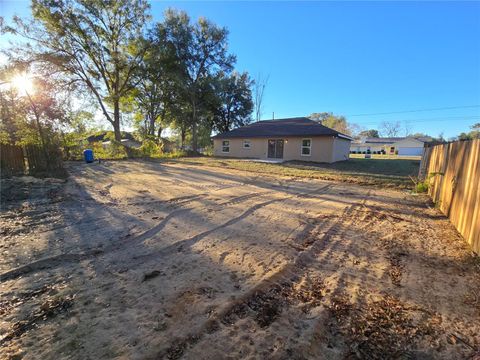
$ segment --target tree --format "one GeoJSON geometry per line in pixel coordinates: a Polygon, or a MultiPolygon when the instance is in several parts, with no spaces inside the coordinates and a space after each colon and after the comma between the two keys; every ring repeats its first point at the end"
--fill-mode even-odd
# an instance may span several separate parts
{"type": "Polygon", "coordinates": [[[251,121],[251,114],[253,109],[253,105],[251,89],[252,81],[247,73],[241,73],[234,72],[230,75],[220,73],[215,82],[215,95],[217,103],[213,110],[213,128],[220,132],[228,132],[234,127],[244,126],[251,121]]]}
{"type": "Polygon", "coordinates": [[[257,122],[260,121],[263,113],[263,103],[265,91],[269,78],[269,74],[265,77],[259,73],[254,81],[253,86],[254,99],[255,119],[257,122]]]}
{"type": "Polygon", "coordinates": [[[308,117],[312,120],[319,122],[323,125],[344,134],[348,135],[352,135],[352,125],[354,124],[349,124],[344,116],[339,116],[334,114],[330,112],[324,112],[320,113],[313,113],[308,117]]]}
{"type": "Polygon", "coordinates": [[[202,112],[205,105],[204,99],[209,98],[202,92],[210,90],[208,84],[215,75],[221,71],[228,72],[232,69],[235,62],[235,57],[227,52],[227,40],[228,32],[226,28],[219,27],[204,18],[200,18],[197,23],[191,24],[190,19],[185,12],[168,9],[165,14],[164,23],[168,45],[172,46],[183,70],[179,82],[182,87],[181,93],[185,96],[190,116],[190,126],[192,133],[192,150],[197,151],[197,130],[201,120],[205,118],[202,112]]]}
{"type": "Polygon", "coordinates": [[[416,133],[410,134],[407,136],[414,138],[424,137],[428,137],[430,136],[424,133],[418,132],[416,133]]]}
{"type": "Polygon", "coordinates": [[[147,11],[149,6],[145,0],[118,0],[114,1],[92,0],[68,0],[62,1],[32,0],[33,23],[27,24],[15,17],[16,26],[4,29],[22,36],[33,44],[23,45],[15,50],[26,56],[31,60],[52,65],[73,82],[79,82],[89,90],[96,99],[105,117],[113,126],[116,140],[121,140],[120,124],[121,120],[120,107],[121,100],[135,85],[131,79],[138,68],[146,50],[139,41],[145,23],[148,19],[147,11]]]}
{"type": "Polygon", "coordinates": [[[21,63],[15,63],[0,70],[0,83],[4,86],[0,87],[0,111],[2,121],[0,131],[1,142],[20,145],[39,145],[48,171],[49,167],[49,147],[56,142],[59,127],[66,121],[64,108],[57,84],[46,77],[40,76],[34,77],[30,75],[29,66],[21,63]],[[20,84],[26,85],[19,89],[20,84]]]}
{"type": "Polygon", "coordinates": [[[401,125],[399,121],[395,121],[389,122],[385,121],[380,124],[380,129],[381,133],[387,137],[397,137],[399,134],[401,129],[401,125]]]}
{"type": "Polygon", "coordinates": [[[148,49],[136,75],[137,83],[136,87],[132,92],[133,100],[138,113],[136,117],[138,125],[142,130],[144,137],[156,138],[158,142],[161,141],[162,130],[169,124],[170,120],[168,115],[171,113],[170,108],[174,102],[182,101],[178,97],[179,80],[181,69],[174,50],[167,42],[165,25],[162,23],[157,23],[146,40],[148,43],[148,49]]]}
{"type": "Polygon", "coordinates": [[[458,136],[459,141],[460,140],[469,140],[480,139],[480,123],[477,123],[469,127],[473,130],[467,133],[463,132],[458,136]]]}
{"type": "Polygon", "coordinates": [[[364,130],[359,133],[359,136],[364,137],[375,138],[379,138],[379,134],[378,130],[372,129],[368,129],[370,130],[364,130]]]}

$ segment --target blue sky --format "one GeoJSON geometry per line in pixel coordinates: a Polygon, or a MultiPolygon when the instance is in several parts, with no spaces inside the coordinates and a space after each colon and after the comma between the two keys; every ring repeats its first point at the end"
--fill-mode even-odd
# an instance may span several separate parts
{"type": "MultiPolygon", "coordinates": [[[[313,112],[331,111],[346,116],[348,120],[368,128],[376,128],[381,121],[407,121],[411,131],[437,135],[442,131],[447,138],[469,130],[469,125],[480,121],[480,2],[152,2],[152,14],[156,20],[161,20],[163,9],[170,7],[186,10],[193,19],[204,16],[229,29],[230,50],[237,55],[237,70],[270,76],[265,98],[264,119],[271,118],[273,111],[276,118],[307,115],[313,112]],[[371,114],[452,107],[456,109],[408,112],[393,114],[354,116],[360,114],[371,114]]],[[[23,16],[28,15],[28,2],[0,1],[0,11],[6,18],[15,13],[23,16]]]]}

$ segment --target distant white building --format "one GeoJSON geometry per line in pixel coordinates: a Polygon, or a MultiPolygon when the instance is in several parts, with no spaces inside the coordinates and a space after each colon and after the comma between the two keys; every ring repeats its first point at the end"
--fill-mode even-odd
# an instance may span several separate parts
{"type": "Polygon", "coordinates": [[[420,156],[423,154],[424,144],[432,141],[432,138],[428,137],[392,137],[388,138],[362,138],[351,142],[350,149],[350,153],[381,153],[390,155],[409,156],[420,156]]]}

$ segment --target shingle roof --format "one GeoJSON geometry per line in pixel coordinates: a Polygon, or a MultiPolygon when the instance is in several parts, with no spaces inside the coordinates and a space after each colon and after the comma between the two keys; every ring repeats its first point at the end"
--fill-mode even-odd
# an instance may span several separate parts
{"type": "Polygon", "coordinates": [[[296,118],[289,118],[274,120],[268,120],[256,122],[249,125],[238,128],[231,131],[219,134],[213,137],[218,139],[235,138],[275,137],[284,137],[289,136],[293,137],[298,136],[335,136],[344,138],[351,140],[349,136],[340,133],[330,128],[326,127],[315,121],[313,121],[305,117],[298,117],[296,118]]]}

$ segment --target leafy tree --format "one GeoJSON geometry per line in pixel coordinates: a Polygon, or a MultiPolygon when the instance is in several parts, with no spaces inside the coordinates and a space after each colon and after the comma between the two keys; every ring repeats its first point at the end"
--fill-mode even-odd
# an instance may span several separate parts
{"type": "MultiPolygon", "coordinates": [[[[206,117],[202,113],[205,109],[205,99],[209,98],[203,93],[210,90],[208,84],[220,70],[226,72],[231,70],[235,61],[235,57],[227,53],[227,40],[228,32],[226,28],[219,27],[202,17],[193,25],[185,12],[170,9],[166,11],[164,23],[167,41],[173,48],[182,68],[181,75],[179,82],[182,88],[181,93],[186,102],[185,106],[190,114],[190,126],[192,133],[192,150],[197,151],[197,130],[201,119],[206,117]]],[[[182,122],[183,132],[187,122],[182,122]]]]}
{"type": "Polygon", "coordinates": [[[227,132],[233,128],[246,125],[251,121],[251,114],[253,109],[253,105],[251,89],[252,81],[247,73],[240,74],[235,71],[230,76],[222,72],[216,79],[214,88],[217,103],[213,111],[213,128],[220,132],[227,132]]]}
{"type": "Polygon", "coordinates": [[[334,114],[330,112],[324,112],[320,113],[313,113],[308,117],[312,120],[319,122],[323,125],[344,134],[348,135],[352,135],[352,125],[354,124],[349,124],[344,116],[339,116],[334,114]]]}
{"type": "Polygon", "coordinates": [[[417,138],[420,137],[428,137],[430,136],[424,133],[418,132],[416,133],[410,134],[409,137],[417,138]]]}
{"type": "Polygon", "coordinates": [[[469,140],[480,139],[480,123],[477,123],[469,127],[473,130],[467,133],[463,132],[458,136],[459,141],[460,140],[469,140]]]}
{"type": "Polygon", "coordinates": [[[0,72],[0,82],[4,85],[0,90],[0,114],[2,114],[2,122],[0,138],[3,143],[22,145],[39,145],[48,171],[50,166],[48,159],[51,145],[58,145],[58,129],[65,121],[65,111],[57,84],[46,77],[41,76],[33,77],[29,76],[29,67],[24,64],[15,63],[3,68],[0,72]],[[20,77],[26,83],[32,83],[32,90],[16,88],[20,77]]]}
{"type": "Polygon", "coordinates": [[[174,103],[183,101],[179,97],[180,89],[181,69],[180,62],[175,53],[175,49],[167,42],[166,31],[164,23],[157,23],[153,30],[150,32],[147,40],[148,44],[148,49],[142,62],[140,67],[140,71],[136,75],[138,79],[137,87],[132,91],[135,105],[138,111],[137,118],[137,122],[144,133],[144,137],[155,138],[160,142],[162,131],[171,121],[172,108],[174,103]]]}
{"type": "Polygon", "coordinates": [[[378,130],[372,129],[368,129],[370,130],[364,130],[359,133],[359,136],[364,137],[375,138],[379,138],[379,134],[378,130]]]}
{"type": "Polygon", "coordinates": [[[69,78],[71,82],[78,82],[90,91],[97,101],[105,117],[113,126],[116,139],[121,140],[120,127],[121,120],[120,107],[121,100],[135,85],[132,81],[146,50],[139,38],[144,28],[144,24],[148,19],[147,11],[149,7],[145,0],[118,0],[114,1],[92,0],[67,0],[63,1],[33,0],[32,5],[33,22],[28,24],[15,17],[15,26],[3,29],[22,36],[32,43],[18,47],[16,51],[30,60],[50,65],[69,78]]]}

